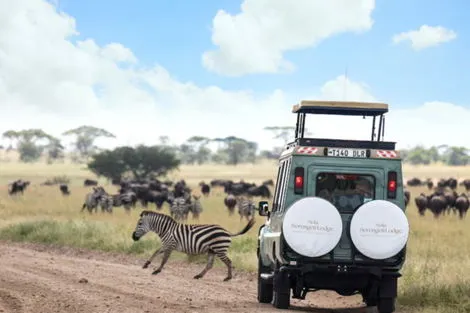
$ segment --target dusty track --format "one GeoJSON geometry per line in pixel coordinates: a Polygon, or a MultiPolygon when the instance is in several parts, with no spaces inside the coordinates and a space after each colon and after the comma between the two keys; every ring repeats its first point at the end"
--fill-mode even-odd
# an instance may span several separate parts
{"type": "MultiPolygon", "coordinates": [[[[204,266],[170,261],[163,271],[157,276],[150,275],[152,267],[145,270],[141,268],[143,261],[133,257],[63,248],[54,248],[29,244],[16,244],[0,242],[0,312],[5,313],[29,312],[40,313],[70,312],[99,313],[111,312],[115,313],[172,312],[201,312],[208,313],[231,312],[276,312],[271,305],[259,305],[256,300],[256,284],[255,275],[235,271],[233,280],[229,282],[221,282],[225,275],[224,269],[214,268],[201,280],[195,280],[191,278],[204,266]]],[[[333,293],[320,292],[309,295],[307,300],[299,302],[293,301],[293,310],[298,311],[319,313],[360,312],[375,312],[375,310],[366,310],[358,297],[343,298],[333,293]]]]}

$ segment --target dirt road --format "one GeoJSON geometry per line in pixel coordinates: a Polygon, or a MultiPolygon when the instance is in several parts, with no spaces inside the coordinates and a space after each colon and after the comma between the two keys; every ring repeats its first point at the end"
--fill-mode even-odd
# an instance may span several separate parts
{"type": "MultiPolygon", "coordinates": [[[[200,280],[191,279],[204,266],[171,261],[159,275],[151,276],[152,266],[145,270],[141,268],[144,261],[133,257],[63,248],[53,248],[30,244],[15,244],[0,242],[0,312],[69,313],[83,312],[88,313],[112,313],[175,312],[209,313],[234,312],[275,312],[271,305],[258,304],[256,300],[256,275],[234,271],[234,279],[229,282],[223,282],[225,271],[216,267],[200,280]]],[[[293,301],[293,310],[298,311],[321,313],[340,312],[367,312],[361,303],[359,297],[342,298],[334,293],[320,292],[311,294],[306,301],[293,301]],[[357,309],[346,309],[353,306],[357,309]]]]}

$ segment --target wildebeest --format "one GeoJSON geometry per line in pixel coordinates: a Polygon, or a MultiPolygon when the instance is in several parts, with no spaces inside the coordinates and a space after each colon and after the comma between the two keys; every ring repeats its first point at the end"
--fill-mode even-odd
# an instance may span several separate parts
{"type": "Polygon", "coordinates": [[[30,181],[24,181],[21,179],[19,179],[9,184],[9,188],[8,192],[10,195],[14,195],[18,193],[24,194],[24,192],[29,184],[30,186],[30,181]]]}
{"type": "Polygon", "coordinates": [[[428,202],[428,206],[434,215],[435,218],[438,218],[440,214],[444,212],[447,206],[447,202],[446,199],[443,195],[433,195],[428,202]]]}
{"type": "Polygon", "coordinates": [[[410,198],[410,191],[406,190],[404,190],[404,194],[405,208],[408,206],[410,198]]]}
{"type": "Polygon", "coordinates": [[[62,194],[62,195],[66,196],[70,194],[70,192],[68,188],[68,185],[66,184],[60,184],[59,188],[62,194]]]}
{"type": "Polygon", "coordinates": [[[209,185],[204,182],[200,182],[201,192],[205,197],[209,196],[210,192],[211,189],[209,185]]]}
{"type": "Polygon", "coordinates": [[[455,207],[459,214],[459,218],[462,219],[464,218],[469,208],[470,204],[469,200],[467,195],[462,193],[455,201],[455,207]]]}
{"type": "Polygon", "coordinates": [[[426,208],[427,208],[428,200],[428,199],[425,194],[421,193],[419,196],[415,197],[415,203],[418,209],[419,214],[422,216],[424,216],[426,208]]]}
{"type": "Polygon", "coordinates": [[[97,186],[98,184],[99,183],[95,180],[87,179],[84,180],[84,185],[85,187],[90,186],[97,186]]]}
{"type": "Polygon", "coordinates": [[[230,194],[224,199],[224,203],[227,208],[229,211],[229,215],[233,215],[234,214],[234,210],[237,203],[237,200],[235,196],[231,194],[230,194]]]}

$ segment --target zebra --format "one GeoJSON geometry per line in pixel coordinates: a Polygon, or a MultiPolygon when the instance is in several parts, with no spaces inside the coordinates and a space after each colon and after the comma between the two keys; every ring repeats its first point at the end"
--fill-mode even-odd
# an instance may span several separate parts
{"type": "Polygon", "coordinates": [[[170,207],[170,216],[176,220],[187,220],[191,205],[192,205],[189,198],[189,202],[187,198],[181,197],[180,197],[176,197],[172,202],[171,206],[170,207]]]}
{"type": "Polygon", "coordinates": [[[193,195],[193,200],[190,206],[189,205],[189,210],[192,214],[193,218],[194,219],[198,220],[200,215],[201,214],[203,210],[202,206],[200,202],[200,196],[193,195]]]}
{"type": "Polygon", "coordinates": [[[132,235],[132,240],[137,241],[150,231],[155,232],[161,240],[161,248],[156,250],[143,266],[144,269],[148,267],[157,255],[163,254],[162,260],[160,266],[153,271],[152,276],[160,273],[174,250],[191,255],[203,254],[207,253],[208,257],[206,267],[198,274],[193,277],[195,279],[200,279],[213,267],[214,259],[217,256],[227,267],[227,275],[224,279],[225,282],[232,278],[232,262],[227,255],[228,250],[231,244],[231,238],[237,236],[242,235],[249,231],[255,223],[254,219],[249,220],[248,224],[239,232],[235,234],[230,233],[219,225],[213,224],[200,225],[198,224],[185,224],[179,223],[170,216],[157,212],[144,210],[141,213],[135,229],[132,235]]]}
{"type": "Polygon", "coordinates": [[[251,200],[240,197],[237,201],[238,206],[238,210],[240,217],[240,222],[244,217],[248,220],[253,219],[256,208],[255,204],[251,200]]]}
{"type": "Polygon", "coordinates": [[[125,191],[125,192],[113,195],[113,205],[117,207],[122,205],[128,214],[129,212],[130,214],[131,207],[135,208],[137,200],[137,197],[135,192],[131,191],[125,191]]]}
{"type": "Polygon", "coordinates": [[[106,212],[111,213],[113,212],[114,200],[113,196],[108,194],[105,192],[103,193],[102,193],[98,196],[97,200],[101,208],[102,212],[106,212]]]}
{"type": "Polygon", "coordinates": [[[105,191],[103,187],[93,187],[93,191],[89,193],[85,196],[85,201],[82,206],[81,211],[82,213],[86,207],[89,213],[93,213],[92,212],[94,208],[96,214],[98,207],[99,203],[99,199],[101,195],[101,194],[105,193],[105,191]]]}

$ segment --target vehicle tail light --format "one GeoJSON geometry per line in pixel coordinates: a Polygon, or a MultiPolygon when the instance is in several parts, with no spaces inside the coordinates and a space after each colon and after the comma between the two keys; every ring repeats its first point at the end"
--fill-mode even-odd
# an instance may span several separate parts
{"type": "Polygon", "coordinates": [[[304,168],[302,167],[296,167],[294,173],[295,173],[294,186],[294,193],[297,194],[303,194],[304,190],[304,168]]]}
{"type": "Polygon", "coordinates": [[[387,194],[387,197],[390,199],[394,199],[396,198],[397,184],[397,173],[395,172],[388,172],[387,194]]]}

